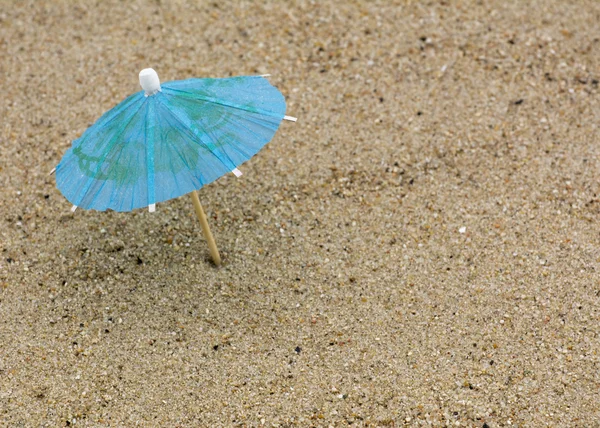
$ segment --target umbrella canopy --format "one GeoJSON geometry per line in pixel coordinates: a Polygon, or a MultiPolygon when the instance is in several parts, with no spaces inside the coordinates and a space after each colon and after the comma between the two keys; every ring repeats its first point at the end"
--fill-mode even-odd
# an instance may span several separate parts
{"type": "Polygon", "coordinates": [[[56,168],[57,187],[73,205],[73,209],[80,207],[85,209],[127,211],[147,206],[153,212],[156,204],[196,190],[229,172],[239,173],[238,166],[249,159],[271,140],[283,119],[296,120],[285,115],[286,105],[283,95],[262,76],[244,76],[228,78],[189,79],[161,84],[155,71],[146,68],[139,75],[143,90],[130,96],[114,108],[106,113],[78,139],[74,141],[56,168]]]}

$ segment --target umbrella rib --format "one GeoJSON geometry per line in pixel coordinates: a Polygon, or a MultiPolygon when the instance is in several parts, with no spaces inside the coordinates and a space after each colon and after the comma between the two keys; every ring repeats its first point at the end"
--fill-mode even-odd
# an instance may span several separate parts
{"type": "MultiPolygon", "coordinates": [[[[264,138],[243,124],[241,120],[235,121],[230,119],[226,118],[227,123],[241,127],[247,132],[255,136],[259,140],[263,140],[264,138]]],[[[241,154],[249,160],[253,155],[249,157],[243,152],[237,148],[235,144],[231,144],[228,146],[234,147],[232,148],[241,154]]],[[[250,121],[255,124],[271,130],[271,129],[256,120],[252,120],[246,117],[244,120],[250,121]]],[[[243,146],[242,142],[238,142],[238,144],[243,146]]],[[[266,144],[269,140],[264,143],[266,144]]]]}
{"type": "MultiPolygon", "coordinates": [[[[192,137],[197,137],[198,140],[200,140],[200,144],[206,148],[215,158],[229,170],[232,169],[211,149],[209,145],[204,142],[200,134],[196,135],[195,133],[191,133],[192,137]]],[[[163,104],[170,115],[184,127],[184,132],[188,133],[188,137],[189,135],[188,126],[170,109],[168,104],[165,104],[163,100],[159,99],[162,104],[163,104]]],[[[236,167],[235,163],[231,159],[227,159],[236,167]]],[[[196,140],[196,138],[191,138],[192,142],[196,140]]],[[[193,127],[198,128],[196,125],[192,124],[193,127]]],[[[205,135],[209,135],[201,130],[205,135]]],[[[229,158],[229,156],[226,157],[229,158]]]]}
{"type": "MultiPolygon", "coordinates": [[[[104,115],[98,119],[92,127],[87,129],[92,129],[96,126],[100,126],[105,127],[117,119],[119,115],[126,111],[131,105],[138,101],[134,96],[139,94],[134,94],[127,98],[131,98],[128,102],[127,99],[123,101],[128,104],[123,105],[120,111],[116,112],[109,111],[104,115]],[[104,117],[105,122],[100,123],[104,117]]],[[[86,136],[87,130],[82,136],[74,142],[79,142],[76,147],[83,143],[83,138],[86,136]]]]}
{"type": "Polygon", "coordinates": [[[149,211],[154,213],[155,209],[155,185],[154,180],[155,176],[154,171],[154,147],[155,143],[154,128],[151,121],[155,119],[155,110],[153,100],[150,100],[147,105],[146,120],[145,145],[146,157],[147,181],[147,199],[149,211]]]}
{"type": "MultiPolygon", "coordinates": [[[[265,121],[261,121],[254,117],[248,116],[243,117],[238,117],[238,121],[235,122],[226,118],[225,119],[228,123],[242,127],[248,132],[251,133],[257,137],[264,138],[259,135],[254,131],[247,126],[242,123],[243,119],[244,120],[251,123],[266,129],[270,131],[276,132],[280,124],[274,125],[273,129],[265,124],[270,122],[265,121]]],[[[271,140],[269,139],[267,142],[271,140]]]]}
{"type": "MultiPolygon", "coordinates": [[[[137,100],[134,96],[139,94],[134,94],[130,97],[132,98],[126,105],[122,106],[122,111],[115,113],[112,115],[106,118],[106,123],[102,123],[101,126],[106,126],[117,118],[121,112],[124,111],[132,104],[134,104],[137,100]]],[[[98,120],[99,122],[102,118],[102,117],[98,120]]]]}
{"type": "MultiPolygon", "coordinates": [[[[120,158],[122,154],[125,149],[125,147],[121,147],[121,148],[115,160],[115,163],[118,163],[118,161],[120,158]]],[[[104,188],[107,182],[107,180],[104,180],[100,186],[100,187],[97,192],[98,193],[100,193],[104,188]]],[[[91,187],[91,183],[90,186],[88,187],[91,187]]],[[[101,161],[104,162],[104,161],[105,160],[101,161]]],[[[137,115],[137,112],[136,113],[137,115]]],[[[111,149],[112,151],[112,148],[111,149]]],[[[85,195],[84,196],[85,198],[85,195]]],[[[83,198],[82,199],[83,201],[83,198]]],[[[109,204],[110,206],[110,203],[109,204]]]]}
{"type": "MultiPolygon", "coordinates": [[[[165,137],[164,141],[170,148],[171,146],[173,150],[178,156],[185,166],[187,162],[185,158],[178,149],[176,145],[170,143],[169,139],[165,137]]],[[[190,174],[193,180],[198,181],[199,185],[201,186],[197,188],[199,189],[203,186],[202,182],[204,181],[200,178],[199,180],[194,174],[190,174]]],[[[168,112],[172,114],[169,109],[165,105],[161,103],[167,110],[168,112]]],[[[213,156],[217,157],[213,152],[209,150],[213,156]]],[[[174,118],[177,119],[177,117],[174,118]]]]}
{"type": "MultiPolygon", "coordinates": [[[[173,149],[174,152],[176,153],[183,163],[186,166],[187,162],[183,155],[180,152],[176,146],[170,143],[168,139],[165,139],[166,144],[173,149]]],[[[194,181],[198,181],[200,185],[198,188],[202,187],[202,179],[198,179],[194,174],[190,174],[190,175],[194,181]]]]}
{"type": "Polygon", "coordinates": [[[166,87],[169,90],[190,94],[191,95],[198,100],[204,101],[223,106],[237,109],[242,110],[253,113],[262,114],[268,116],[277,118],[282,119],[280,114],[279,114],[265,110],[254,108],[248,108],[242,105],[231,103],[211,97],[207,97],[191,92],[179,89],[171,88],[166,87]]]}
{"type": "MultiPolygon", "coordinates": [[[[232,105],[218,102],[212,102],[223,107],[233,107],[237,109],[237,110],[249,112],[256,115],[263,115],[267,117],[275,118],[281,121],[280,117],[274,114],[259,109],[253,110],[245,108],[238,106],[236,107],[232,105]]],[[[260,126],[269,129],[265,124],[255,120],[246,117],[242,119],[244,119],[254,123],[260,126]]],[[[242,125],[246,131],[250,132],[260,139],[262,138],[247,127],[242,125]]],[[[232,161],[230,157],[225,150],[222,150],[223,154],[228,157],[230,162],[234,165],[237,166],[235,162],[232,161]]],[[[226,117],[223,118],[230,124],[236,125],[240,125],[240,124],[227,119],[226,117]]],[[[192,95],[196,94],[183,90],[174,90],[192,95]]],[[[210,139],[210,133],[204,132],[204,133],[210,139]]],[[[197,97],[202,101],[206,101],[201,97],[197,97]]],[[[279,124],[276,125],[278,126],[274,126],[275,130],[278,128],[279,124]]],[[[245,155],[243,156],[247,158],[246,160],[253,156],[248,157],[245,155]]],[[[239,153],[240,151],[236,148],[234,149],[239,153]]]]}
{"type": "Polygon", "coordinates": [[[99,162],[93,177],[89,177],[84,190],[76,205],[79,206],[86,196],[94,181],[95,177],[98,173],[102,165],[114,147],[117,141],[123,134],[129,125],[133,120],[140,110],[143,103],[142,103],[131,116],[127,123],[123,128],[121,132],[117,133],[113,138],[109,148],[104,154],[99,162]]]}
{"type": "MultiPolygon", "coordinates": [[[[133,201],[135,201],[135,197],[136,187],[134,184],[131,189],[131,200],[129,203],[128,210],[132,210],[131,206],[133,205],[133,201]]],[[[130,156],[128,161],[126,170],[130,170],[133,161],[133,157],[131,156],[130,156]]],[[[120,206],[119,207],[119,211],[124,211],[123,207],[126,201],[124,198],[123,199],[120,206]]]]}

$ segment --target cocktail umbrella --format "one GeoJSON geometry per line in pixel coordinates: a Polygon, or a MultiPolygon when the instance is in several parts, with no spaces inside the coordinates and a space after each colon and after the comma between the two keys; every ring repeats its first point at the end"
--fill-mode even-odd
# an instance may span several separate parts
{"type": "Polygon", "coordinates": [[[283,95],[262,76],[245,76],[226,78],[189,79],[161,84],[157,74],[153,69],[143,69],[138,76],[143,90],[130,96],[105,114],[78,139],[74,141],[55,169],[57,187],[73,205],[72,212],[79,208],[99,210],[129,211],[146,206],[153,213],[157,203],[190,193],[214,262],[220,265],[220,256],[196,191],[202,187],[229,172],[241,176],[237,167],[257,153],[274,135],[283,119],[297,121],[292,117],[285,115],[286,105],[283,95]]]}

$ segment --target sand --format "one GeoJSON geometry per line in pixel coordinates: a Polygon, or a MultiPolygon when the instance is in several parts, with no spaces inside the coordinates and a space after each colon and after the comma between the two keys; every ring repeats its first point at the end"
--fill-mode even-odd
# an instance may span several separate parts
{"type": "Polygon", "coordinates": [[[0,426],[420,426],[600,426],[600,272],[600,151],[599,147],[600,3],[593,0],[296,2],[81,1],[2,2],[0,22],[0,426]],[[225,176],[199,192],[225,263],[219,270],[213,266],[189,197],[158,204],[156,212],[113,213],[78,210],[74,215],[49,173],[73,141],[106,110],[139,89],[137,74],[144,67],[155,67],[162,80],[270,73],[298,123],[283,122],[272,142],[242,167],[243,177],[225,176]]]}

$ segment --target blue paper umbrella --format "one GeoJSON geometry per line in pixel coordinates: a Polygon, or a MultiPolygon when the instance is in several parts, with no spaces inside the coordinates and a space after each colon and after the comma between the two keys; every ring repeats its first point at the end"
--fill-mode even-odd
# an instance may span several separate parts
{"type": "MultiPolygon", "coordinates": [[[[153,212],[156,204],[190,192],[207,239],[214,244],[206,219],[195,191],[229,172],[241,175],[237,167],[249,159],[271,140],[283,119],[297,120],[285,115],[286,105],[283,95],[262,76],[245,76],[215,79],[192,79],[168,82],[161,85],[157,74],[152,68],[140,71],[140,83],[143,90],[130,96],[105,114],[78,139],[74,141],[56,168],[57,187],[73,205],[73,211],[78,207],[85,209],[127,211],[147,206],[153,212]]],[[[218,251],[210,245],[214,261],[219,264],[218,251]]]]}

